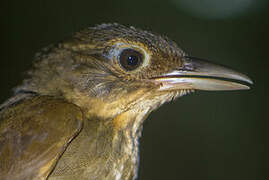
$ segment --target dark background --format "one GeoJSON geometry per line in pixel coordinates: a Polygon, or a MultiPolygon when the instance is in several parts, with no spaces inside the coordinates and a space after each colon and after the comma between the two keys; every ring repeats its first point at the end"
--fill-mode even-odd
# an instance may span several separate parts
{"type": "MultiPolygon", "coordinates": [[[[154,31],[168,36],[175,41],[187,52],[193,56],[204,58],[219,63],[227,65],[250,76],[255,83],[250,91],[224,92],[200,92],[184,97],[163,106],[152,114],[145,123],[141,144],[141,163],[139,173],[139,180],[149,180],[174,179],[195,180],[199,179],[220,180],[258,180],[269,179],[268,150],[268,77],[268,57],[269,7],[265,0],[256,0],[260,4],[230,13],[228,9],[236,6],[231,3],[227,5],[227,11],[222,4],[214,4],[217,8],[211,7],[210,3],[201,5],[198,9],[204,11],[199,14],[186,8],[176,0],[140,0],[132,1],[124,0],[96,1],[88,0],[31,0],[25,1],[5,0],[0,3],[1,32],[0,64],[1,102],[11,96],[11,89],[21,82],[23,72],[30,68],[32,59],[35,53],[43,47],[60,40],[80,29],[104,22],[116,22],[154,31]],[[226,15],[222,15],[218,10],[225,10],[226,15]]],[[[190,7],[198,5],[193,1],[190,7]]]]}

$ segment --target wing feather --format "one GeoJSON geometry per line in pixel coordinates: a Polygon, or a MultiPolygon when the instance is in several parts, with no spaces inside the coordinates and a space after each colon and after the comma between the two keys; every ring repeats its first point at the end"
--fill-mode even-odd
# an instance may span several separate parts
{"type": "Polygon", "coordinates": [[[64,100],[55,98],[48,96],[41,96],[23,100],[16,104],[3,109],[0,113],[0,179],[11,179],[15,180],[20,179],[46,179],[55,166],[58,160],[68,145],[76,135],[80,132],[82,125],[83,115],[79,107],[64,100]]]}

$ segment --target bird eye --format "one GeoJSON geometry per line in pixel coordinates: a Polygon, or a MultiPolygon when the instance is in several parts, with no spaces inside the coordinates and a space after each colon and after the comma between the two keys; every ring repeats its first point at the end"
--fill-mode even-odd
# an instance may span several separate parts
{"type": "Polygon", "coordinates": [[[139,67],[142,63],[143,59],[143,55],[139,52],[135,50],[131,49],[124,49],[119,55],[119,62],[120,64],[125,70],[130,71],[134,70],[139,67]]]}

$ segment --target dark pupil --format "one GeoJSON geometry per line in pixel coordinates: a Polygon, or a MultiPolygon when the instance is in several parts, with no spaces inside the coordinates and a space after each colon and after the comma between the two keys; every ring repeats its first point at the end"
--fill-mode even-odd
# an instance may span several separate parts
{"type": "Polygon", "coordinates": [[[132,66],[136,66],[138,63],[138,57],[133,55],[132,55],[128,57],[128,65],[132,66]]]}
{"type": "Polygon", "coordinates": [[[131,49],[126,49],[122,51],[119,57],[119,60],[121,65],[125,70],[129,71],[134,70],[142,63],[143,57],[141,53],[135,50],[131,49]]]}

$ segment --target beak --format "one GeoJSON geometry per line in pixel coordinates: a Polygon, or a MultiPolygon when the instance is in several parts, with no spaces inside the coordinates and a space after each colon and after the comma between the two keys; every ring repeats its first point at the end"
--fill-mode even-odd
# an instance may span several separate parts
{"type": "Polygon", "coordinates": [[[154,78],[154,81],[162,84],[160,90],[176,90],[185,89],[183,90],[191,89],[213,91],[239,90],[246,90],[250,88],[247,84],[254,84],[250,78],[243,74],[222,66],[213,64],[208,62],[207,61],[192,57],[185,57],[183,61],[183,65],[171,72],[158,77],[154,78]]]}

